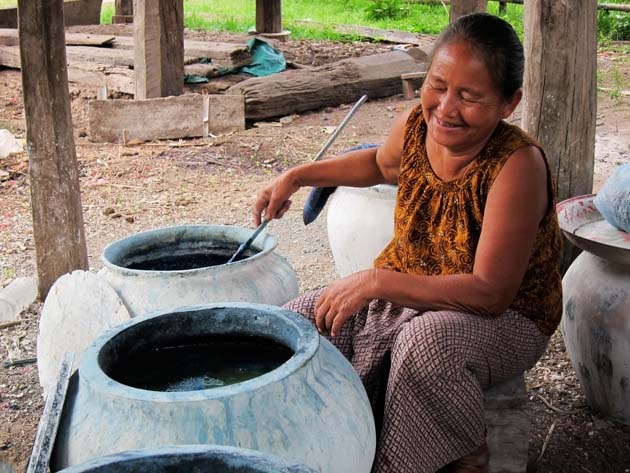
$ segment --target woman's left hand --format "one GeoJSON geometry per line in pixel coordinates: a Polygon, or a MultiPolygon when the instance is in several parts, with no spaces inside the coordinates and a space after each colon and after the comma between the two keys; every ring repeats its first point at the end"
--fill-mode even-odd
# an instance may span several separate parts
{"type": "Polygon", "coordinates": [[[369,304],[373,297],[373,286],[376,272],[372,269],[358,272],[332,283],[326,288],[318,299],[315,309],[315,320],[317,329],[321,333],[330,332],[332,338],[336,336],[345,322],[353,315],[369,304]]]}

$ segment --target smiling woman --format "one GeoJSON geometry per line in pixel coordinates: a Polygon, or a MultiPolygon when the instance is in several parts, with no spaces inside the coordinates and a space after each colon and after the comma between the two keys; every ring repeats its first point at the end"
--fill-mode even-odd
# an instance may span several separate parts
{"type": "Polygon", "coordinates": [[[393,238],[374,262],[374,268],[359,271],[288,303],[286,307],[303,314],[350,359],[367,389],[380,433],[373,473],[431,473],[448,465],[449,473],[487,473],[489,456],[484,434],[482,389],[517,375],[536,364],[561,316],[561,281],[557,262],[561,239],[553,203],[553,186],[544,153],[536,141],[517,127],[505,122],[522,98],[524,51],[513,28],[506,21],[488,14],[472,14],[451,23],[437,41],[421,93],[421,102],[400,115],[382,147],[351,151],[332,159],[304,164],[289,170],[262,189],[254,206],[255,225],[263,213],[266,218],[280,218],[289,208],[291,195],[303,186],[344,186],[365,187],[381,184],[398,184],[393,238]]]}

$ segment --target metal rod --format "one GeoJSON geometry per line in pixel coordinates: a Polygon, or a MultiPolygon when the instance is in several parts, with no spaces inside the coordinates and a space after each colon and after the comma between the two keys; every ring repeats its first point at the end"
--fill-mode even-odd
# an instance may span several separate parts
{"type": "Polygon", "coordinates": [[[326,152],[335,140],[340,132],[341,132],[358,109],[367,99],[367,95],[363,95],[355,104],[335,130],[313,159],[313,161],[318,161],[326,152]]]}
{"type": "Polygon", "coordinates": [[[250,237],[245,243],[241,244],[237,250],[233,255],[226,263],[231,263],[235,261],[239,257],[250,247],[253,242],[266,226],[269,222],[269,220],[263,219],[263,220],[250,237]]]}

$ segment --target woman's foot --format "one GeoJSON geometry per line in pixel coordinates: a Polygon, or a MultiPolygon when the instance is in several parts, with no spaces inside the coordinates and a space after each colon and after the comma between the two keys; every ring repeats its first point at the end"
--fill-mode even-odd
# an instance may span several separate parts
{"type": "Polygon", "coordinates": [[[489,462],[490,454],[485,440],[483,444],[472,452],[464,456],[450,464],[447,470],[450,473],[489,473],[489,462]]]}

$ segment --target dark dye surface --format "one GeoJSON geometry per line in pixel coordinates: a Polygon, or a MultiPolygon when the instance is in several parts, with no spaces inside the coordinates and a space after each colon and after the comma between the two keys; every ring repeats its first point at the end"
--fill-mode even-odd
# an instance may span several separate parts
{"type": "MultiPolygon", "coordinates": [[[[129,269],[139,270],[160,271],[175,271],[188,270],[216,266],[226,264],[231,257],[236,251],[238,247],[235,247],[233,252],[218,251],[212,252],[206,251],[175,254],[165,254],[154,257],[140,258],[136,257],[132,262],[125,266],[129,269]]],[[[235,260],[238,261],[247,259],[258,252],[249,250],[235,260]]]]}
{"type": "Polygon", "coordinates": [[[150,391],[174,392],[204,390],[242,382],[262,375],[278,367],[294,355],[291,349],[272,340],[260,337],[231,336],[216,336],[192,343],[148,349],[134,354],[119,362],[110,372],[110,376],[117,381],[129,386],[150,391]]]}
{"type": "MultiPolygon", "coordinates": [[[[215,253],[203,253],[191,253],[160,256],[156,258],[141,260],[132,263],[126,268],[133,269],[137,269],[145,271],[182,271],[190,269],[206,268],[212,266],[218,266],[222,264],[226,264],[233,254],[215,253]]],[[[235,260],[240,261],[246,259],[255,254],[253,251],[246,252],[235,260]]],[[[235,248],[234,253],[237,253],[235,248]]]]}

